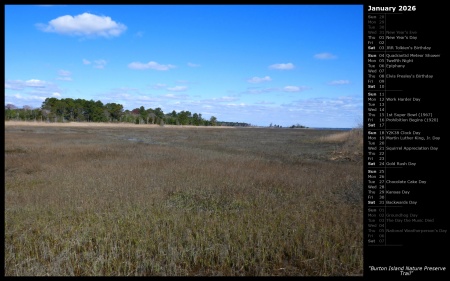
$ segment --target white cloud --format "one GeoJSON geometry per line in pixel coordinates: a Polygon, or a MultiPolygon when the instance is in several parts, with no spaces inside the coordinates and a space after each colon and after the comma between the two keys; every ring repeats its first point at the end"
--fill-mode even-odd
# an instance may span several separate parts
{"type": "Polygon", "coordinates": [[[300,87],[296,86],[285,86],[283,89],[283,91],[288,92],[299,92],[301,90],[300,87]]]}
{"type": "Polygon", "coordinates": [[[280,90],[277,88],[266,88],[250,87],[252,88],[247,88],[247,90],[242,93],[249,94],[259,94],[272,92],[280,90]]]}
{"type": "Polygon", "coordinates": [[[98,98],[104,102],[113,102],[122,104],[126,108],[130,103],[136,103],[134,107],[132,108],[127,108],[131,110],[135,108],[140,107],[139,103],[138,105],[139,97],[144,95],[138,90],[140,89],[129,87],[120,87],[118,88],[114,88],[109,91],[102,93],[96,97],[98,98]]]}
{"type": "Polygon", "coordinates": [[[255,104],[267,105],[276,104],[274,102],[262,101],[258,101],[260,102],[255,102],[255,104]]]}
{"type": "Polygon", "coordinates": [[[314,58],[319,59],[334,59],[338,57],[330,53],[324,52],[326,53],[321,53],[314,55],[314,58]]]}
{"type": "Polygon", "coordinates": [[[71,76],[71,72],[69,71],[63,70],[59,70],[58,72],[59,78],[58,76],[57,80],[66,81],[72,81],[72,78],[69,76],[71,76]]]}
{"type": "Polygon", "coordinates": [[[70,77],[59,77],[55,79],[58,79],[56,80],[65,81],[72,81],[72,78],[70,77]]]}
{"type": "Polygon", "coordinates": [[[84,13],[76,16],[65,15],[52,20],[47,25],[43,24],[39,24],[35,25],[42,31],[47,32],[52,32],[65,35],[70,35],[86,37],[94,37],[99,36],[108,38],[118,36],[128,28],[123,24],[113,21],[110,17],[104,16],[100,16],[88,13],[84,13]]]}
{"type": "Polygon", "coordinates": [[[25,81],[25,86],[32,87],[36,87],[41,88],[45,87],[46,82],[41,80],[35,79],[32,79],[25,81]]]}
{"type": "Polygon", "coordinates": [[[43,101],[47,98],[45,97],[33,95],[24,95],[16,94],[12,96],[14,97],[14,98],[21,101],[43,101]]]}
{"type": "Polygon", "coordinates": [[[101,59],[99,60],[95,60],[94,63],[94,68],[100,69],[104,69],[104,68],[107,63],[105,60],[101,59]]]}
{"type": "Polygon", "coordinates": [[[351,82],[348,80],[335,80],[328,83],[330,85],[341,85],[348,84],[351,82]]]}
{"type": "Polygon", "coordinates": [[[46,88],[44,87],[51,85],[47,82],[42,80],[36,79],[32,79],[25,81],[19,80],[15,80],[5,81],[5,89],[18,90],[22,90],[26,88],[46,88]]]}
{"type": "Polygon", "coordinates": [[[93,67],[99,69],[104,69],[107,63],[107,61],[103,59],[99,59],[94,61],[93,62],[86,59],[84,59],[82,60],[84,65],[88,65],[93,64],[93,67]]]}
{"type": "Polygon", "coordinates": [[[175,66],[170,64],[166,65],[163,65],[153,61],[151,61],[147,63],[135,62],[133,62],[128,65],[129,68],[139,70],[151,69],[155,70],[164,71],[168,70],[172,68],[175,68],[175,66]]]}
{"type": "Polygon", "coordinates": [[[302,121],[298,122],[311,127],[345,127],[349,128],[355,126],[355,121],[363,114],[363,100],[361,96],[347,96],[349,97],[329,98],[314,98],[298,100],[287,104],[283,104],[282,107],[284,112],[289,112],[289,116],[302,121]]]}
{"type": "Polygon", "coordinates": [[[140,31],[136,33],[135,36],[138,37],[143,37],[144,33],[143,31],[140,31]]]}
{"type": "Polygon", "coordinates": [[[252,83],[259,83],[267,81],[271,81],[272,79],[268,76],[266,76],[261,78],[259,77],[253,77],[247,80],[247,82],[252,83]]]}
{"type": "Polygon", "coordinates": [[[154,89],[161,89],[166,87],[167,85],[162,83],[158,83],[154,85],[151,87],[154,89]]]}
{"type": "Polygon", "coordinates": [[[136,95],[136,100],[139,101],[159,101],[159,99],[157,98],[147,96],[141,95],[137,96],[136,95]]]}
{"type": "Polygon", "coordinates": [[[39,108],[42,104],[42,103],[46,98],[50,96],[50,94],[45,93],[41,93],[37,91],[33,91],[29,92],[25,91],[21,91],[21,93],[9,94],[5,91],[5,104],[9,103],[14,105],[18,107],[22,107],[20,105],[29,106],[33,108],[39,108]]]}
{"type": "Polygon", "coordinates": [[[200,65],[198,64],[192,63],[190,62],[186,64],[190,67],[200,67],[200,65]]]}
{"type": "Polygon", "coordinates": [[[249,90],[245,91],[245,93],[254,94],[260,94],[264,92],[264,90],[260,89],[247,89],[249,90]]]}
{"type": "Polygon", "coordinates": [[[304,91],[310,89],[309,87],[303,86],[285,86],[282,90],[285,92],[299,92],[304,91]]]}
{"type": "Polygon", "coordinates": [[[61,94],[57,92],[55,92],[51,95],[54,97],[61,97],[61,94]]]}
{"type": "Polygon", "coordinates": [[[186,86],[177,86],[173,87],[170,87],[166,89],[170,91],[174,91],[178,92],[181,91],[185,91],[189,88],[186,86]]]}
{"type": "Polygon", "coordinates": [[[22,96],[28,96],[37,94],[42,95],[49,95],[54,92],[62,92],[57,85],[50,82],[45,81],[37,79],[30,79],[25,81],[19,80],[11,80],[5,81],[5,90],[10,90],[21,91],[22,96]]]}
{"type": "Polygon", "coordinates": [[[358,112],[362,112],[363,106],[361,97],[340,97],[338,98],[315,98],[303,100],[294,101],[290,104],[282,105],[287,107],[292,111],[317,112],[326,112],[330,113],[334,111],[339,112],[351,109],[353,111],[358,112]]]}
{"type": "Polygon", "coordinates": [[[245,107],[248,105],[244,103],[237,104],[235,103],[230,103],[225,105],[228,107],[233,107],[231,108],[238,107],[245,107]]]}
{"type": "Polygon", "coordinates": [[[224,102],[229,102],[238,100],[239,99],[235,97],[225,96],[221,96],[223,97],[215,98],[214,98],[202,100],[202,103],[207,103],[224,102]]]}
{"type": "Polygon", "coordinates": [[[290,63],[281,63],[279,64],[274,64],[269,66],[270,69],[287,70],[293,69],[295,67],[294,64],[290,63]]]}
{"type": "Polygon", "coordinates": [[[188,95],[184,94],[179,94],[167,93],[169,94],[161,95],[161,97],[173,99],[187,99],[188,97],[188,95]]]}
{"type": "Polygon", "coordinates": [[[71,72],[69,71],[63,70],[59,70],[58,73],[59,76],[70,76],[71,74],[71,72]]]}
{"type": "Polygon", "coordinates": [[[239,99],[235,97],[224,96],[216,99],[214,100],[221,102],[226,101],[230,102],[228,101],[234,101],[239,99]]]}

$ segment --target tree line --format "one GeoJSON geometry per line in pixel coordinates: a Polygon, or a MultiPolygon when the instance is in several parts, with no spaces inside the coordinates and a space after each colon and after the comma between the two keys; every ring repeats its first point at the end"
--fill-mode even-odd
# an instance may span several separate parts
{"type": "Polygon", "coordinates": [[[147,109],[143,106],[130,110],[124,110],[123,105],[115,103],[110,103],[104,104],[100,101],[67,98],[63,99],[52,98],[45,98],[40,108],[33,109],[29,106],[25,106],[21,109],[11,104],[5,105],[5,120],[39,121],[44,122],[121,122],[138,124],[179,125],[210,126],[251,126],[250,124],[242,122],[232,122],[218,121],[216,117],[212,116],[208,119],[204,119],[200,113],[193,113],[184,110],[177,113],[174,109],[171,113],[164,113],[160,107],[154,109],[150,108],[147,109]]]}

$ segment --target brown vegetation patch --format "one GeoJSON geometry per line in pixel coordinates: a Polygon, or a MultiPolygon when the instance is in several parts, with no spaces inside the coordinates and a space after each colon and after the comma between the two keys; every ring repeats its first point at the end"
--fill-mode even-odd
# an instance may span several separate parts
{"type": "Polygon", "coordinates": [[[361,162],[363,155],[363,132],[361,128],[357,128],[349,131],[341,132],[328,135],[320,138],[320,141],[325,143],[336,144],[335,149],[331,155],[330,160],[341,161],[352,161],[361,162]]]}
{"type": "Polygon", "coordinates": [[[194,128],[143,127],[139,125],[125,127],[105,126],[34,126],[6,122],[5,135],[5,276],[142,276],[181,275],[270,276],[283,275],[306,276],[338,276],[363,275],[363,234],[362,165],[355,161],[329,161],[330,153],[340,148],[359,149],[348,140],[338,144],[326,140],[339,131],[248,128],[198,130],[194,128]]]}

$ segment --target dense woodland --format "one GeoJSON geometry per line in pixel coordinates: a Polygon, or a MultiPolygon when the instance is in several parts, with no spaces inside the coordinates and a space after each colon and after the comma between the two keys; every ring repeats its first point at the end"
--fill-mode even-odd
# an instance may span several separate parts
{"type": "MultiPolygon", "coordinates": [[[[44,122],[121,122],[138,124],[179,125],[210,126],[233,126],[248,127],[253,125],[243,122],[236,122],[218,121],[216,117],[212,116],[208,119],[204,119],[201,113],[193,113],[184,110],[177,113],[174,109],[171,113],[164,113],[160,107],[154,109],[150,108],[147,109],[143,106],[131,110],[124,110],[123,105],[115,103],[110,103],[104,104],[100,101],[67,98],[63,99],[51,98],[47,98],[42,104],[41,108],[33,108],[29,106],[23,106],[23,108],[19,108],[10,103],[5,106],[5,120],[37,121],[44,122]]],[[[306,127],[298,124],[289,128],[304,128],[306,127]]],[[[280,128],[283,126],[270,124],[270,127],[280,128]]]]}
{"type": "Polygon", "coordinates": [[[212,116],[208,119],[204,119],[201,113],[193,113],[184,110],[177,113],[174,109],[171,113],[164,113],[160,107],[154,109],[150,108],[147,109],[143,106],[131,110],[124,110],[123,105],[115,103],[110,103],[104,104],[100,101],[67,98],[63,99],[51,98],[47,98],[42,104],[41,108],[34,109],[29,106],[18,108],[11,104],[5,105],[5,120],[39,121],[46,122],[122,122],[138,124],[179,125],[210,126],[251,126],[251,124],[240,122],[234,122],[218,121],[216,117],[212,116]]]}

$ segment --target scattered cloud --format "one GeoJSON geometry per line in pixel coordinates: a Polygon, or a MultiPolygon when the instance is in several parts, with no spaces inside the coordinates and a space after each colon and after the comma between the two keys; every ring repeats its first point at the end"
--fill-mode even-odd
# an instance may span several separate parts
{"type": "Polygon", "coordinates": [[[169,64],[165,65],[152,61],[151,61],[147,63],[136,62],[132,62],[127,66],[131,69],[141,70],[150,69],[161,71],[165,71],[176,67],[173,65],[169,64]]]}
{"type": "Polygon", "coordinates": [[[176,87],[171,87],[167,88],[167,90],[172,91],[178,92],[183,91],[185,91],[189,88],[186,86],[174,86],[176,87]]]}
{"type": "Polygon", "coordinates": [[[42,80],[38,79],[30,79],[25,81],[21,80],[9,80],[5,81],[5,100],[15,105],[28,104],[32,105],[34,107],[40,107],[43,101],[47,98],[53,96],[60,97],[62,92],[56,84],[42,80]]]}
{"type": "Polygon", "coordinates": [[[222,97],[213,99],[214,101],[221,102],[227,102],[239,100],[238,99],[237,97],[224,96],[222,97]]]}
{"type": "Polygon", "coordinates": [[[29,102],[31,101],[40,102],[44,101],[47,97],[32,95],[27,95],[15,94],[11,97],[8,98],[13,98],[17,101],[14,102],[10,102],[13,104],[17,104],[19,102],[29,102]]]}
{"type": "Polygon", "coordinates": [[[154,84],[154,85],[150,87],[153,89],[161,89],[166,87],[168,85],[161,83],[156,83],[158,84],[154,84]]]}
{"type": "Polygon", "coordinates": [[[266,77],[253,77],[247,80],[247,82],[252,83],[259,83],[273,80],[268,76],[264,76],[266,77]]]}
{"type": "Polygon", "coordinates": [[[346,96],[348,97],[330,98],[314,98],[294,101],[289,104],[282,105],[286,107],[291,111],[301,111],[307,113],[315,112],[318,113],[324,112],[326,113],[333,114],[340,113],[338,114],[361,113],[363,109],[363,105],[362,98],[358,97],[359,98],[354,97],[346,96]]]}
{"type": "Polygon", "coordinates": [[[95,60],[94,62],[94,66],[92,67],[99,69],[104,69],[105,65],[107,64],[106,60],[101,59],[99,60],[95,60]]]}
{"type": "Polygon", "coordinates": [[[190,62],[186,64],[190,67],[200,67],[200,65],[198,64],[192,63],[190,62]]]}
{"type": "Polygon", "coordinates": [[[103,59],[99,59],[92,62],[92,61],[85,59],[82,60],[82,61],[84,65],[89,65],[93,64],[93,67],[99,69],[104,69],[107,63],[107,61],[103,59]]]}
{"type": "Polygon", "coordinates": [[[220,103],[225,102],[229,102],[238,100],[238,98],[237,97],[223,96],[221,97],[208,99],[202,100],[202,103],[214,103],[218,102],[220,103]]]}
{"type": "Polygon", "coordinates": [[[103,101],[119,103],[130,100],[134,101],[135,100],[137,95],[141,95],[141,93],[138,88],[124,87],[120,87],[118,88],[114,88],[107,92],[101,94],[97,97],[103,101]]]}
{"type": "Polygon", "coordinates": [[[153,97],[144,95],[140,95],[138,96],[137,96],[135,100],[138,101],[152,101],[150,102],[160,101],[160,99],[158,98],[153,97]]]}
{"type": "MultiPolygon", "coordinates": [[[[113,97],[112,92],[104,95],[99,99],[106,103],[108,98],[123,105],[125,109],[131,110],[138,107],[153,108],[159,107],[165,112],[188,110],[194,113],[201,113],[204,119],[208,119],[212,114],[222,121],[230,121],[245,122],[253,124],[267,125],[271,123],[288,126],[298,123],[306,126],[317,127],[336,126],[336,120],[340,120],[337,126],[350,127],[354,124],[356,117],[360,115],[363,110],[363,97],[350,96],[335,98],[318,97],[310,98],[303,97],[293,101],[280,104],[274,100],[261,99],[252,103],[240,99],[239,95],[218,96],[194,99],[189,95],[175,91],[156,96],[146,94],[135,89],[121,88],[114,91],[117,95],[113,97]],[[268,115],[267,111],[273,113],[268,115]]],[[[290,85],[285,87],[275,88],[257,88],[251,89],[259,92],[276,91],[281,92],[285,91],[295,93],[307,89],[307,87],[290,85]]],[[[155,84],[167,91],[168,86],[164,84],[155,84]]]]}
{"type": "Polygon", "coordinates": [[[63,70],[59,70],[58,73],[59,76],[71,76],[71,72],[69,71],[63,70]]]}
{"type": "Polygon", "coordinates": [[[334,59],[338,57],[330,53],[324,52],[326,53],[319,53],[314,55],[314,58],[319,59],[325,60],[328,59],[334,59]]]}
{"type": "Polygon", "coordinates": [[[188,98],[188,95],[184,94],[177,94],[170,93],[160,96],[164,98],[177,99],[184,99],[188,98]]]}
{"type": "Polygon", "coordinates": [[[60,76],[56,78],[57,80],[68,81],[72,81],[72,78],[69,76],[71,76],[71,72],[69,71],[63,70],[59,70],[58,72],[58,76],[60,76]]]}
{"type": "Polygon", "coordinates": [[[290,63],[281,63],[277,64],[273,64],[269,66],[270,69],[285,70],[289,70],[294,68],[295,67],[294,64],[290,63]]]}
{"type": "Polygon", "coordinates": [[[349,97],[329,98],[313,98],[298,100],[281,106],[283,110],[288,116],[302,124],[311,127],[337,127],[348,128],[356,126],[355,121],[363,113],[363,98],[358,96],[347,96],[349,97]]]}
{"type": "Polygon", "coordinates": [[[258,101],[260,102],[255,102],[255,104],[267,105],[276,104],[274,102],[262,101],[258,101]]]}
{"type": "Polygon", "coordinates": [[[22,90],[26,88],[44,88],[49,85],[51,84],[47,82],[42,80],[36,79],[31,79],[26,81],[18,80],[10,80],[5,82],[5,89],[18,90],[22,90]]]}
{"type": "Polygon", "coordinates": [[[62,81],[72,81],[72,78],[70,77],[58,77],[55,79],[62,81]]]}
{"type": "Polygon", "coordinates": [[[45,87],[46,82],[41,80],[35,79],[32,79],[25,81],[25,85],[29,87],[36,87],[41,88],[45,87]]]}
{"type": "Polygon", "coordinates": [[[142,31],[138,31],[135,35],[136,37],[140,37],[140,38],[144,36],[144,32],[142,31]]]}
{"type": "Polygon", "coordinates": [[[225,105],[228,107],[234,108],[241,107],[245,107],[248,105],[245,103],[229,103],[225,105]]]}
{"type": "Polygon", "coordinates": [[[300,92],[308,89],[308,87],[304,86],[285,86],[283,89],[284,92],[300,92]]]}
{"type": "Polygon", "coordinates": [[[286,92],[301,92],[309,89],[309,87],[303,86],[289,86],[291,85],[280,88],[257,88],[259,87],[246,88],[248,89],[242,93],[247,94],[260,94],[274,92],[281,92],[279,91],[286,92]]]}
{"type": "Polygon", "coordinates": [[[348,84],[351,82],[348,80],[335,80],[328,83],[330,85],[341,85],[348,84]]]}
{"type": "Polygon", "coordinates": [[[124,109],[132,110],[141,106],[150,107],[154,108],[155,107],[154,103],[158,102],[158,103],[162,100],[161,97],[157,97],[143,93],[140,89],[136,88],[128,87],[120,87],[118,88],[114,88],[109,91],[104,92],[97,95],[95,99],[99,99],[104,103],[112,102],[122,104],[124,107],[124,109]]]}
{"type": "Polygon", "coordinates": [[[104,38],[116,37],[123,33],[127,28],[124,24],[113,21],[110,17],[104,16],[100,16],[88,13],[84,13],[77,16],[65,15],[49,21],[48,24],[36,24],[36,27],[43,32],[50,32],[65,35],[88,37],[106,37],[104,38]]]}
{"type": "Polygon", "coordinates": [[[249,87],[251,88],[247,88],[247,90],[242,93],[247,94],[259,94],[273,92],[279,90],[278,88],[265,88],[253,87],[249,87]]]}
{"type": "Polygon", "coordinates": [[[269,92],[267,90],[263,89],[248,89],[244,92],[250,94],[260,94],[265,92],[269,92]]]}

